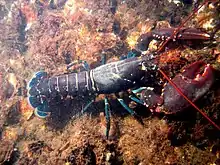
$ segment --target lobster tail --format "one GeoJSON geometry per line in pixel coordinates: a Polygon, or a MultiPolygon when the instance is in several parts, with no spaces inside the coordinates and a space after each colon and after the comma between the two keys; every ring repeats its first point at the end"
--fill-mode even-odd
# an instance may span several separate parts
{"type": "Polygon", "coordinates": [[[40,93],[38,85],[46,78],[47,78],[47,73],[45,72],[40,71],[36,73],[35,74],[28,84],[28,101],[31,106],[35,109],[35,115],[36,115],[41,118],[46,118],[50,114],[48,102],[46,97],[42,95],[40,95],[40,93]]]}
{"type": "Polygon", "coordinates": [[[90,72],[86,71],[85,71],[78,73],[74,73],[59,75],[58,76],[48,77],[46,72],[41,71],[36,73],[28,84],[28,100],[30,105],[34,108],[35,108],[35,113],[38,117],[42,118],[46,118],[50,113],[50,107],[51,103],[57,102],[57,100],[63,99],[63,100],[68,96],[74,97],[77,96],[82,96],[93,93],[95,89],[94,84],[92,84],[92,82],[94,83],[90,76],[90,72]]]}

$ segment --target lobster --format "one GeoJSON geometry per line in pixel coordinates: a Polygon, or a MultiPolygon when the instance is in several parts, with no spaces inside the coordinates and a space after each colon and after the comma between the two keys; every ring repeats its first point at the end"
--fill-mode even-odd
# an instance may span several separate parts
{"type": "Polygon", "coordinates": [[[48,77],[46,72],[37,72],[31,80],[28,85],[29,91],[29,102],[32,107],[36,108],[35,113],[39,117],[43,118],[48,116],[50,111],[49,106],[50,101],[57,97],[61,97],[64,99],[68,96],[74,97],[79,96],[89,95],[106,94],[115,93],[126,90],[132,88],[137,88],[144,84],[143,80],[146,75],[152,72],[157,70],[157,66],[155,60],[155,56],[151,54],[152,55],[130,58],[115,62],[109,63],[88,71],[84,71],[77,73],[72,73],[60,75],[52,77],[48,77]]]}
{"type": "MultiPolygon", "coordinates": [[[[64,99],[68,97],[85,96],[104,94],[116,93],[130,89],[134,95],[141,92],[141,98],[131,96],[130,98],[134,101],[141,104],[149,106],[146,97],[151,97],[152,102],[160,101],[159,97],[154,96],[152,93],[149,94],[149,88],[152,92],[152,88],[147,87],[155,83],[153,77],[158,71],[158,59],[159,53],[153,54],[144,54],[142,53],[140,57],[133,57],[105,64],[93,69],[79,72],[80,73],[72,73],[49,77],[46,72],[41,71],[36,73],[30,81],[28,85],[28,99],[30,104],[35,110],[35,114],[41,118],[45,118],[49,116],[51,111],[50,108],[50,102],[57,98],[64,99]]],[[[175,38],[189,39],[189,34],[191,34],[191,39],[198,39],[202,41],[205,41],[209,39],[209,35],[194,28],[184,28],[185,30],[182,29],[175,38]]],[[[157,36],[155,31],[150,32],[146,35],[144,35],[145,39],[139,41],[137,45],[144,44],[148,45],[148,41],[154,39],[163,39],[164,34],[168,35],[172,35],[172,32],[176,30],[172,28],[170,29],[162,29],[157,31],[157,36]],[[158,37],[159,34],[162,37],[158,37]]],[[[204,82],[202,79],[197,81],[200,86],[195,90],[195,94],[192,98],[194,102],[208,91],[212,83],[204,88],[204,82]],[[204,90],[201,93],[200,90],[204,90]]],[[[105,99],[105,111],[107,124],[106,135],[108,137],[110,126],[109,104],[106,97],[105,99]]],[[[131,114],[136,117],[137,117],[136,113],[128,106],[125,103],[122,99],[116,96],[120,104],[131,114]]],[[[193,64],[187,72],[191,73],[187,76],[191,77],[196,70],[194,69],[197,64],[193,64]]],[[[188,83],[184,84],[190,88],[186,89],[186,94],[190,93],[194,86],[192,82],[188,83]]],[[[93,100],[83,109],[84,113],[94,100],[93,100]]],[[[189,106],[188,102],[183,102],[183,108],[189,106]]],[[[170,105],[169,103],[164,105],[169,108],[176,105],[170,105]]],[[[171,90],[166,93],[166,95],[172,94],[171,90]]]]}

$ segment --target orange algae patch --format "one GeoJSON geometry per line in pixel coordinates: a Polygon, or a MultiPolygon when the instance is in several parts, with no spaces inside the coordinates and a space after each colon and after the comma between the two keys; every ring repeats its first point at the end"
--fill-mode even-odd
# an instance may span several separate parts
{"type": "Polygon", "coordinates": [[[8,81],[16,90],[18,83],[18,81],[14,73],[9,73],[7,79],[8,77],[8,81]]]}
{"type": "Polygon", "coordinates": [[[33,23],[33,22],[37,20],[37,12],[30,6],[26,4],[22,4],[21,7],[21,11],[25,16],[27,24],[26,29],[27,30],[30,28],[33,23]]]}
{"type": "Polygon", "coordinates": [[[29,120],[33,114],[33,109],[28,103],[26,99],[21,100],[19,103],[19,107],[21,108],[19,108],[21,113],[22,119],[23,120],[29,120]]]}
{"type": "Polygon", "coordinates": [[[160,59],[160,63],[163,64],[165,63],[179,61],[180,60],[181,52],[180,50],[172,50],[161,54],[160,59]]]}
{"type": "Polygon", "coordinates": [[[6,128],[4,134],[4,138],[7,139],[12,140],[16,140],[17,139],[17,135],[15,130],[12,128],[6,128]]]}
{"type": "Polygon", "coordinates": [[[18,136],[22,136],[24,133],[24,129],[20,127],[21,128],[15,127],[5,127],[4,130],[3,135],[3,139],[6,140],[11,140],[15,141],[20,137],[18,136]]]}
{"type": "Polygon", "coordinates": [[[131,48],[135,48],[137,41],[141,34],[144,34],[150,31],[152,27],[151,28],[152,23],[153,22],[151,22],[147,20],[148,21],[141,22],[137,24],[137,29],[134,30],[136,31],[131,32],[127,38],[126,40],[129,45],[131,48]]]}
{"type": "Polygon", "coordinates": [[[127,37],[127,41],[129,45],[131,48],[135,48],[135,46],[140,35],[141,34],[137,32],[133,32],[130,34],[131,35],[127,37]]]}
{"type": "Polygon", "coordinates": [[[64,6],[63,13],[64,18],[69,22],[73,23],[74,22],[77,20],[86,13],[83,9],[83,7],[86,5],[82,2],[78,2],[75,0],[68,0],[65,4],[64,6]]]}

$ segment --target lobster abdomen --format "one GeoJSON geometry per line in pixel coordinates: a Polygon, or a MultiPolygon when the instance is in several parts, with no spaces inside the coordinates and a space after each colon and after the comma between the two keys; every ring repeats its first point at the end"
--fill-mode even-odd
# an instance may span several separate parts
{"type": "Polygon", "coordinates": [[[48,98],[55,97],[58,95],[65,97],[68,95],[72,96],[83,95],[89,92],[92,92],[92,85],[90,76],[88,71],[84,71],[79,73],[75,73],[65,74],[48,78],[44,78],[37,82],[36,85],[30,88],[29,93],[32,96],[40,96],[40,95],[44,96],[48,98]]]}
{"type": "Polygon", "coordinates": [[[65,74],[48,78],[45,72],[37,72],[34,77],[33,77],[29,83],[28,88],[29,88],[28,95],[28,99],[30,104],[34,109],[35,107],[35,114],[40,117],[43,118],[47,117],[49,115],[50,111],[49,103],[53,100],[56,100],[57,97],[65,99],[68,95],[74,97],[80,95],[86,95],[90,93],[94,93],[92,86],[91,79],[88,71],[82,71],[84,72],[65,74]]]}

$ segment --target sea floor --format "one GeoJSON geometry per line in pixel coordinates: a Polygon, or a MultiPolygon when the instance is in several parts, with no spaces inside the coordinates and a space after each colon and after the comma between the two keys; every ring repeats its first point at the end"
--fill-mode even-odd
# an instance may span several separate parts
{"type": "MultiPolygon", "coordinates": [[[[182,113],[173,115],[153,114],[146,107],[135,104],[129,100],[127,92],[119,93],[136,112],[142,120],[137,120],[123,109],[113,94],[107,95],[111,109],[111,126],[109,140],[105,137],[106,123],[104,115],[104,95],[98,96],[86,113],[81,114],[82,109],[91,97],[67,99],[63,103],[58,102],[51,107],[51,116],[45,119],[41,119],[34,115],[34,109],[27,103],[28,89],[28,83],[35,73],[40,70],[44,70],[51,76],[63,74],[68,72],[66,68],[68,64],[75,61],[84,60],[88,62],[91,69],[99,66],[103,54],[107,57],[107,62],[117,61],[123,56],[127,55],[130,50],[136,48],[137,40],[141,34],[147,33],[153,29],[177,27],[199,6],[204,2],[200,1],[180,1],[164,0],[160,1],[146,0],[104,0],[100,1],[92,0],[0,0],[0,125],[0,164],[38,165],[71,165],[98,164],[115,165],[126,164],[130,165],[165,164],[178,164],[215,165],[220,164],[220,132],[198,112],[192,106],[182,113]]],[[[219,30],[220,24],[220,4],[217,0],[204,5],[184,26],[189,27],[201,28],[214,36],[205,46],[195,49],[184,43],[173,49],[167,50],[161,54],[159,64],[168,76],[172,78],[181,71],[183,67],[198,60],[202,60],[211,65],[215,71],[213,87],[200,99],[196,103],[200,109],[208,115],[213,122],[220,126],[220,89],[219,85],[220,71],[220,34],[219,30]]],[[[159,46],[153,41],[149,47],[149,52],[157,50],[159,46]]],[[[158,73],[162,82],[167,81],[158,73]]],[[[72,70],[77,70],[73,66],[72,70]]]]}

